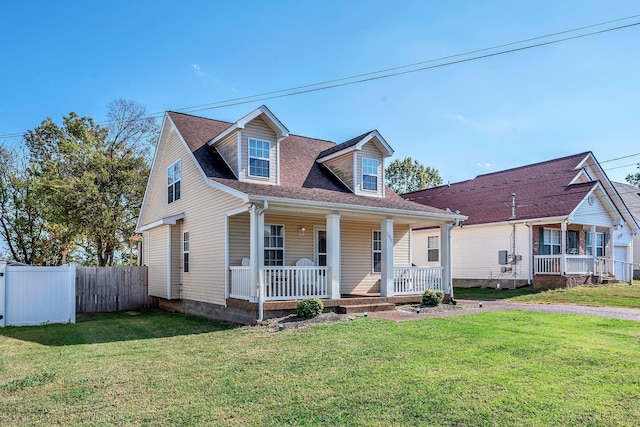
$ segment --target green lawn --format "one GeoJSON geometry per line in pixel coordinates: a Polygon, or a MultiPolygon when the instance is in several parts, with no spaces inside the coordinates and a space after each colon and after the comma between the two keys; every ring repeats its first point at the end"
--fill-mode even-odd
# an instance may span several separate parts
{"type": "Polygon", "coordinates": [[[505,300],[517,302],[557,304],[566,304],[615,307],[640,309],[640,281],[635,281],[633,285],[623,284],[613,284],[593,286],[583,286],[567,289],[562,289],[546,291],[540,291],[528,287],[514,290],[502,290],[478,288],[454,288],[455,299],[492,300],[505,300]]]}
{"type": "Polygon", "coordinates": [[[640,425],[640,327],[638,322],[592,317],[516,311],[505,311],[398,323],[370,318],[294,331],[276,332],[258,328],[229,329],[210,321],[180,315],[152,312],[84,316],[77,324],[2,329],[0,335],[0,425],[359,425],[414,425],[499,426],[590,425],[595,426],[640,425]]]}

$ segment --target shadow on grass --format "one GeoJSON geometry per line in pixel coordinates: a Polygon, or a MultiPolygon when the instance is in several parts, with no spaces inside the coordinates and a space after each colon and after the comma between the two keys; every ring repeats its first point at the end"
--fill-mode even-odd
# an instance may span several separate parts
{"type": "Polygon", "coordinates": [[[80,345],[162,338],[222,331],[234,328],[235,326],[202,318],[158,311],[127,311],[129,312],[78,314],[75,324],[56,324],[36,326],[8,327],[0,329],[0,336],[50,346],[80,345]]]}
{"type": "Polygon", "coordinates": [[[454,288],[454,293],[455,299],[492,301],[503,300],[519,296],[539,293],[543,291],[529,287],[523,287],[525,288],[513,289],[478,288],[454,288]]]}

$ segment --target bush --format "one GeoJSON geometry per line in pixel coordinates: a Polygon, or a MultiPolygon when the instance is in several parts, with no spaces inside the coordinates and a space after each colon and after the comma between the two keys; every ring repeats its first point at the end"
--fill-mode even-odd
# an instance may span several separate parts
{"type": "Polygon", "coordinates": [[[313,318],[317,316],[323,312],[324,306],[321,300],[317,298],[306,298],[298,303],[296,307],[296,312],[297,316],[307,319],[313,318]]]}
{"type": "Polygon", "coordinates": [[[442,301],[444,297],[443,292],[439,291],[434,291],[428,288],[424,293],[421,300],[422,305],[429,306],[435,306],[439,305],[442,301]]]}

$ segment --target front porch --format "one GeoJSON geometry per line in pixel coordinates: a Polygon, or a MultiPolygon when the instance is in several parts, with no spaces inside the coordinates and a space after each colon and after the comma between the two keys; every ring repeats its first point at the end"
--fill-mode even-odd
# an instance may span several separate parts
{"type": "MultiPolygon", "coordinates": [[[[264,284],[264,301],[275,301],[298,300],[312,297],[324,299],[331,299],[327,278],[331,276],[329,267],[317,266],[271,266],[262,268],[259,273],[264,284]]],[[[444,267],[430,267],[396,266],[393,270],[393,296],[412,295],[421,295],[428,289],[444,292],[442,277],[444,267]]],[[[252,302],[258,301],[258,287],[251,279],[251,266],[230,266],[230,284],[229,297],[252,302]]]]}

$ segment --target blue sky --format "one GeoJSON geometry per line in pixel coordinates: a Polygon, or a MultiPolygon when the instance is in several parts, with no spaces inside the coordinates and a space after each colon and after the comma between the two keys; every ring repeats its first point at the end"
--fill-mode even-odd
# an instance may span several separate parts
{"type": "MultiPolygon", "coordinates": [[[[0,135],[21,133],[36,126],[48,116],[59,122],[71,110],[103,121],[106,104],[117,97],[141,102],[151,113],[208,103],[394,67],[493,46],[619,18],[640,14],[638,1],[335,1],[115,1],[104,2],[50,1],[6,2],[0,15],[0,46],[3,54],[0,69],[0,135]]],[[[506,55],[319,92],[193,113],[233,122],[264,102],[293,133],[341,142],[376,127],[396,151],[395,158],[410,156],[438,169],[445,181],[457,182],[481,174],[591,150],[600,162],[640,152],[638,106],[640,95],[640,26],[506,55]]],[[[613,181],[638,170],[632,165],[640,160],[640,156],[602,164],[613,181]]],[[[20,144],[20,138],[0,138],[6,144],[20,144]]],[[[640,22],[639,17],[616,25],[640,22]]]]}

